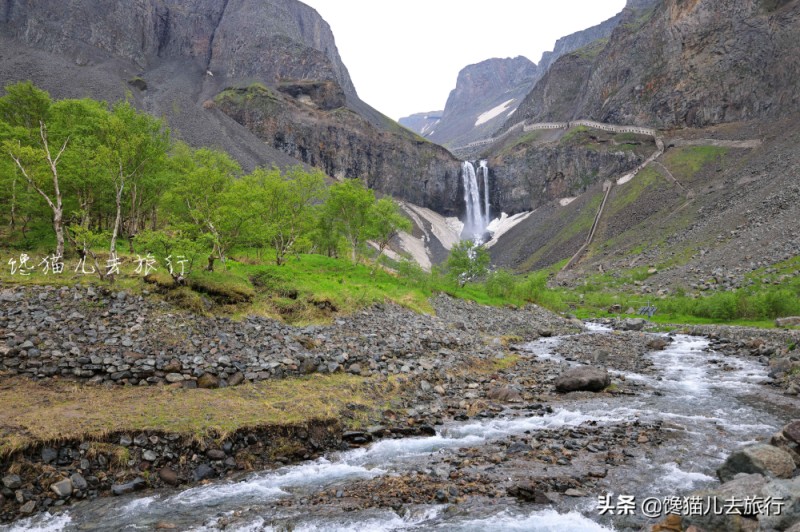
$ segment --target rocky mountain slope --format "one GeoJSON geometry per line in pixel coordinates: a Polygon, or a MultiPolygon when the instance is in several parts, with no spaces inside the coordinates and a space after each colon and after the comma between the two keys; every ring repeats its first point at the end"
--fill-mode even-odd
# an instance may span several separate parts
{"type": "Polygon", "coordinates": [[[418,113],[400,119],[399,123],[410,130],[424,136],[435,131],[434,127],[442,118],[443,111],[433,111],[418,113]]]}
{"type": "MultiPolygon", "coordinates": [[[[311,154],[316,151],[336,149],[347,163],[329,162],[320,166],[332,176],[366,178],[388,192],[415,191],[408,199],[420,199],[419,188],[441,191],[456,181],[460,164],[443,149],[429,145],[360,100],[339,54],[329,25],[311,8],[295,0],[217,2],[209,0],[145,0],[111,5],[97,0],[75,0],[65,4],[55,0],[1,0],[0,5],[0,84],[30,79],[57,98],[87,96],[112,102],[129,96],[138,106],[166,119],[178,136],[195,146],[215,146],[230,152],[247,169],[260,165],[318,164],[320,157],[311,154]],[[259,137],[247,128],[253,121],[238,123],[214,104],[214,99],[228,88],[241,89],[264,86],[276,94],[281,118],[272,129],[259,128],[259,137]],[[298,133],[297,128],[313,112],[316,132],[313,139],[298,133]],[[382,179],[361,172],[380,167],[382,179]],[[396,152],[407,154],[405,158],[384,158],[384,154],[396,152]],[[349,125],[343,126],[340,117],[350,113],[349,125]]],[[[438,209],[458,210],[454,195],[436,194],[421,195],[438,209]]],[[[243,113],[230,102],[223,109],[236,118],[243,113]]]]}
{"type": "Polygon", "coordinates": [[[520,106],[513,120],[508,121],[506,127],[519,120],[543,121],[588,118],[614,123],[650,125],[663,128],[698,127],[720,123],[774,116],[797,109],[800,103],[795,86],[800,67],[797,33],[800,22],[800,3],[793,0],[747,0],[738,2],[714,0],[664,0],[651,7],[625,9],[623,20],[614,30],[607,42],[596,42],[558,60],[520,106]]]}
{"type": "Polygon", "coordinates": [[[435,142],[452,147],[461,146],[478,139],[488,137],[512,114],[538,77],[538,67],[526,57],[519,56],[515,58],[491,59],[466,67],[459,72],[456,87],[450,94],[440,121],[434,126],[430,127],[425,137],[435,142]]]}
{"type": "MultiPolygon", "coordinates": [[[[471,142],[489,137],[508,120],[515,121],[518,116],[515,111],[540,78],[547,73],[553,63],[561,57],[596,41],[608,38],[614,29],[625,17],[624,11],[599,24],[558,39],[552,51],[544,52],[538,65],[523,57],[501,59],[494,58],[466,67],[459,72],[455,89],[449,95],[445,109],[436,120],[437,113],[419,113],[400,119],[400,124],[433,141],[451,148],[463,146],[471,142]]],[[[628,0],[626,10],[639,9],[652,5],[655,0],[628,0]]]]}
{"type": "MultiPolygon", "coordinates": [[[[796,48],[800,31],[800,1],[663,0],[648,8],[629,9],[607,42],[600,40],[555,61],[506,126],[523,117],[533,122],[589,117],[602,122],[658,126],[666,151],[632,179],[612,187],[593,238],[573,269],[558,276],[559,282],[572,284],[600,271],[624,279],[627,271],[636,270],[639,280],[628,287],[655,296],[677,289],[693,294],[749,286],[749,272],[765,272],[775,282],[799,274],[791,262],[800,252],[800,239],[792,221],[799,217],[797,198],[800,163],[795,145],[799,136],[796,83],[798,66],[796,48]]],[[[602,181],[614,182],[625,174],[624,164],[612,164],[612,153],[624,144],[640,144],[632,151],[652,149],[652,141],[625,134],[600,142],[606,134],[595,130],[578,133],[564,146],[572,131],[515,131],[480,154],[489,159],[498,199],[508,209],[537,209],[521,223],[503,235],[490,250],[496,263],[525,272],[568,260],[586,241],[604,195],[602,181]],[[591,176],[581,187],[581,176],[591,176]]]]}

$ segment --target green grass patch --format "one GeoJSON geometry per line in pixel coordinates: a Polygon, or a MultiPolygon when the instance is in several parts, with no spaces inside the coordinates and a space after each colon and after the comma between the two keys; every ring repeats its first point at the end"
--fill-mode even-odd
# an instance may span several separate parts
{"type": "Polygon", "coordinates": [[[702,169],[709,164],[722,159],[728,151],[728,148],[723,148],[711,146],[687,146],[669,150],[664,156],[664,164],[679,181],[683,179],[690,180],[702,169]]]}

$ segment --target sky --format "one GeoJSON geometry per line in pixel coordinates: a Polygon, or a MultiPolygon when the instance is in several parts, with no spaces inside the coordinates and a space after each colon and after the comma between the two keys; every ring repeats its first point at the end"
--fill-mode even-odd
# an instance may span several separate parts
{"type": "Polygon", "coordinates": [[[443,109],[450,91],[455,88],[458,72],[466,66],[494,57],[514,57],[522,55],[538,64],[543,52],[551,49],[558,38],[588,28],[613,16],[624,8],[625,0],[301,0],[318,11],[332,28],[340,55],[362,100],[394,119],[416,113],[443,109]]]}

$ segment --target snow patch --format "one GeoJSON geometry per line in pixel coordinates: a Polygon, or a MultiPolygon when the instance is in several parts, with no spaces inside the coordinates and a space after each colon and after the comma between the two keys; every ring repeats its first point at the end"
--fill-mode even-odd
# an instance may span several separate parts
{"type": "Polygon", "coordinates": [[[617,185],[621,185],[626,183],[633,179],[634,175],[636,174],[632,172],[630,173],[625,175],[618,179],[616,182],[617,185]]]}
{"type": "Polygon", "coordinates": [[[410,254],[423,270],[430,272],[432,265],[428,252],[423,239],[417,238],[406,232],[400,232],[398,236],[400,241],[400,245],[404,251],[410,254]]]}
{"type": "Polygon", "coordinates": [[[492,232],[492,239],[484,245],[486,248],[490,247],[496,243],[501,236],[526,219],[535,211],[526,211],[509,217],[506,213],[502,213],[500,217],[493,219],[487,227],[487,231],[492,232]]]}
{"type": "Polygon", "coordinates": [[[506,111],[509,107],[516,99],[511,99],[480,115],[475,123],[475,127],[479,126],[498,116],[506,111]]]}
{"type": "Polygon", "coordinates": [[[559,199],[559,203],[562,207],[568,205],[576,199],[576,197],[565,197],[567,198],[563,198],[559,199]]]}

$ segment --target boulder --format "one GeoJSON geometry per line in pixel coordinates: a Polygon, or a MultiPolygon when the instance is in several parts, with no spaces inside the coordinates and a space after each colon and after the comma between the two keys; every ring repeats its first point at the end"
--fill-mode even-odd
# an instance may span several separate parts
{"type": "MultiPolygon", "coordinates": [[[[736,478],[721,485],[709,489],[691,493],[689,497],[699,497],[704,501],[716,499],[718,501],[742,501],[746,498],[752,499],[758,495],[767,482],[766,478],[759,474],[737,474],[736,478]]],[[[758,528],[758,524],[755,520],[735,513],[717,512],[709,511],[704,516],[702,512],[691,513],[682,517],[682,525],[684,530],[689,530],[692,525],[696,530],[709,531],[753,531],[758,528]]]]}
{"type": "Polygon", "coordinates": [[[64,498],[69,497],[72,493],[73,489],[73,485],[71,479],[64,479],[55,483],[50,486],[51,491],[55,493],[58,498],[64,498]]]}
{"type": "Polygon", "coordinates": [[[779,431],[772,436],[770,440],[770,444],[787,452],[793,459],[796,467],[800,467],[800,445],[791,439],[786,434],[786,428],[792,424],[786,426],[783,430],[779,431]]]}
{"type": "Polygon", "coordinates": [[[194,480],[198,482],[204,480],[217,477],[217,472],[213,468],[205,464],[201,464],[194,470],[193,474],[194,480]]]}
{"type": "Polygon", "coordinates": [[[552,504],[553,500],[543,491],[539,489],[533,484],[527,484],[523,483],[518,485],[510,486],[507,490],[508,495],[527,502],[532,502],[538,504],[552,504]]]}
{"type": "Polygon", "coordinates": [[[621,321],[618,326],[619,329],[626,331],[640,331],[644,329],[648,322],[644,319],[640,318],[630,318],[621,321]]]}
{"type": "Polygon", "coordinates": [[[130,482],[122,484],[118,484],[112,485],[111,490],[112,494],[116,496],[128,494],[145,488],[147,484],[146,479],[138,477],[130,482]]]}
{"type": "Polygon", "coordinates": [[[2,484],[7,488],[13,490],[20,488],[22,484],[21,476],[13,474],[3,476],[2,480],[2,484]]]}
{"type": "Polygon", "coordinates": [[[521,394],[516,390],[510,387],[496,387],[489,390],[486,395],[488,399],[501,402],[519,402],[523,401],[521,394]]]}
{"type": "Polygon", "coordinates": [[[209,373],[205,373],[197,379],[197,386],[202,389],[215,389],[219,387],[219,380],[216,376],[209,373]]]}
{"type": "Polygon", "coordinates": [[[74,490],[79,491],[85,491],[88,487],[88,483],[83,476],[78,473],[73,473],[70,477],[74,490]]]}
{"type": "Polygon", "coordinates": [[[608,371],[604,368],[588,366],[579,366],[567,370],[560,375],[555,381],[555,389],[559,392],[584,391],[601,391],[609,385],[611,380],[608,371]]]}
{"type": "Polygon", "coordinates": [[[791,480],[777,479],[771,481],[764,486],[760,493],[765,499],[769,498],[773,501],[781,501],[780,512],[777,506],[772,506],[771,511],[758,515],[758,521],[762,530],[784,530],[796,523],[800,523],[800,476],[791,480]]]}
{"type": "Polygon", "coordinates": [[[718,476],[722,482],[727,482],[733,479],[739,473],[751,473],[780,478],[791,478],[795,465],[791,455],[780,448],[767,444],[754,444],[738,450],[732,453],[725,462],[717,471],[718,476]]]}
{"type": "Polygon", "coordinates": [[[180,480],[177,473],[169,467],[167,466],[161,469],[160,469],[158,474],[160,479],[166,484],[173,486],[177,486],[180,482],[180,480]]]}
{"type": "Polygon", "coordinates": [[[229,386],[236,386],[244,382],[245,378],[244,374],[242,372],[238,372],[234,374],[233,374],[228,381],[229,386]]]}
{"type": "Polygon", "coordinates": [[[776,318],[775,323],[776,327],[793,327],[800,326],[800,316],[795,316],[793,317],[776,318]]]}

